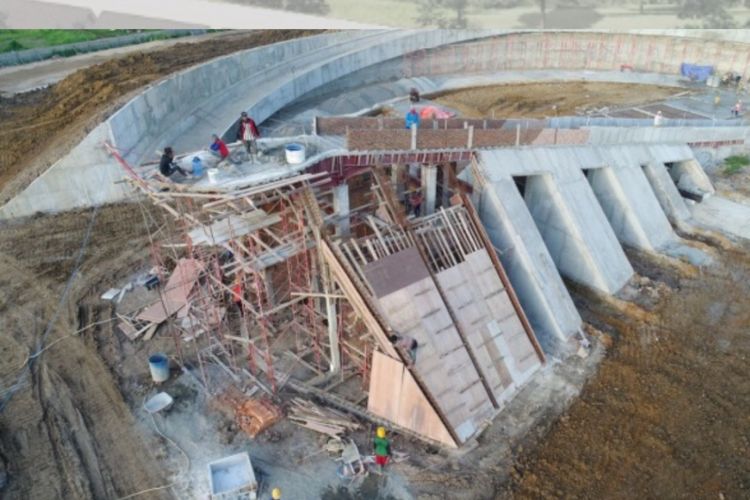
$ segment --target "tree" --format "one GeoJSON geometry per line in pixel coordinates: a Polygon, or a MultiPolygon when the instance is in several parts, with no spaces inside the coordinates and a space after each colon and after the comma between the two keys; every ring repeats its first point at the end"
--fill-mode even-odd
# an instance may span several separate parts
{"type": "Polygon", "coordinates": [[[434,26],[444,29],[461,29],[466,28],[468,24],[465,15],[468,4],[468,0],[419,0],[418,5],[417,24],[423,27],[434,26]],[[455,18],[448,17],[447,11],[455,11],[455,18]]]}
{"type": "Polygon", "coordinates": [[[546,0],[539,0],[541,18],[540,25],[540,29],[544,29],[545,28],[546,16],[546,0]]]}
{"type": "Polygon", "coordinates": [[[703,22],[702,28],[733,28],[736,24],[727,10],[727,8],[734,4],[736,0],[681,0],[678,10],[678,17],[690,19],[701,19],[703,22]]]}

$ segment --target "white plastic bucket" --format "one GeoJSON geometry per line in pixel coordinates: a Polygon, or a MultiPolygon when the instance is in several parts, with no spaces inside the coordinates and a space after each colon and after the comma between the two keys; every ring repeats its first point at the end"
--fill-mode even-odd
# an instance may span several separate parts
{"type": "Polygon", "coordinates": [[[215,184],[217,182],[217,178],[219,174],[219,169],[215,168],[210,168],[206,170],[208,182],[211,184],[215,184]]]}
{"type": "Polygon", "coordinates": [[[288,144],[285,148],[286,160],[288,164],[300,164],[304,162],[306,157],[305,152],[305,148],[303,144],[294,143],[288,144]]]}
{"type": "Polygon", "coordinates": [[[169,379],[169,361],[167,356],[162,353],[155,353],[149,357],[149,366],[152,378],[155,383],[159,383],[164,382],[169,379]]]}

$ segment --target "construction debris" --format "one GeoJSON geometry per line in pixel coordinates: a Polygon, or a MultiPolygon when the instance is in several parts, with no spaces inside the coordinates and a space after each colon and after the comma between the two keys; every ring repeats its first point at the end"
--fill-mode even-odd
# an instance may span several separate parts
{"type": "Polygon", "coordinates": [[[307,400],[299,398],[292,399],[289,411],[289,419],[297,425],[310,429],[337,439],[341,439],[346,432],[359,429],[360,425],[347,416],[342,413],[329,408],[322,408],[307,400]]]}
{"type": "Polygon", "coordinates": [[[267,399],[249,399],[236,408],[236,420],[239,427],[253,439],[259,434],[279,421],[283,416],[281,410],[267,399]]]}

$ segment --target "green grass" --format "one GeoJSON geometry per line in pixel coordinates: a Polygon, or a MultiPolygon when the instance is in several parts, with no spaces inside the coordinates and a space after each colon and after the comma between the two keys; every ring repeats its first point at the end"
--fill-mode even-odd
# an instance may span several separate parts
{"type": "Polygon", "coordinates": [[[726,175],[731,175],[741,171],[746,166],[750,165],[750,158],[746,155],[735,155],[726,158],[724,162],[724,170],[723,170],[726,175]]]}
{"type": "Polygon", "coordinates": [[[48,47],[86,41],[123,35],[137,30],[109,30],[105,29],[91,30],[67,30],[53,29],[49,30],[37,29],[31,30],[0,30],[0,53],[16,50],[22,50],[43,47],[48,47]]]}

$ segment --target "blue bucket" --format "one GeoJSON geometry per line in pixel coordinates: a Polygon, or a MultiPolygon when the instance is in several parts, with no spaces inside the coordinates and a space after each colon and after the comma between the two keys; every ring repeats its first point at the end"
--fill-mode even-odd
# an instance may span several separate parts
{"type": "Polygon", "coordinates": [[[161,353],[157,353],[149,356],[149,366],[152,378],[155,383],[159,383],[164,382],[169,379],[169,361],[167,356],[161,353]]]}
{"type": "Polygon", "coordinates": [[[203,165],[201,159],[198,157],[194,157],[192,161],[192,175],[196,177],[202,177],[203,173],[203,165]]]}

